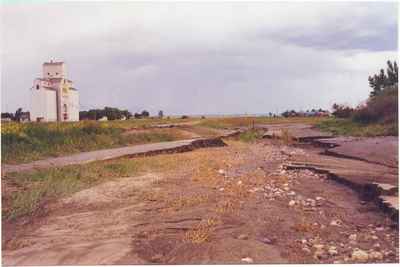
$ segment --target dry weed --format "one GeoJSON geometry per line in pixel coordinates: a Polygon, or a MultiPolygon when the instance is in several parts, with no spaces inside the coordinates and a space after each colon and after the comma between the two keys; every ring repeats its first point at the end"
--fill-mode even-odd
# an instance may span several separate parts
{"type": "Polygon", "coordinates": [[[194,229],[188,230],[185,234],[184,241],[193,243],[194,244],[200,244],[209,241],[213,230],[213,227],[220,223],[219,222],[218,220],[214,218],[210,218],[206,220],[199,223],[194,229]]]}

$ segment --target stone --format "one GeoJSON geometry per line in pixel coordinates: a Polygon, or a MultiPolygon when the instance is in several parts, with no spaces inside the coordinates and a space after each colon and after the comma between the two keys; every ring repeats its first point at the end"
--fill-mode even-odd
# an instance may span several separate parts
{"type": "Polygon", "coordinates": [[[297,194],[293,191],[291,191],[286,194],[289,196],[293,196],[297,194]]]}
{"type": "Polygon", "coordinates": [[[289,206],[293,206],[297,203],[293,200],[292,200],[291,201],[290,200],[288,204],[289,206]]]}
{"type": "Polygon", "coordinates": [[[248,239],[248,235],[244,234],[240,234],[238,237],[239,240],[247,240],[248,239]]]}
{"type": "Polygon", "coordinates": [[[342,224],[343,223],[339,220],[334,220],[330,222],[331,227],[332,226],[335,226],[340,227],[342,224]]]}
{"type": "Polygon", "coordinates": [[[255,261],[253,259],[249,257],[244,257],[246,258],[242,258],[241,261],[247,263],[252,263],[255,261]]]}
{"type": "Polygon", "coordinates": [[[304,248],[303,246],[302,251],[308,254],[312,253],[311,252],[311,250],[309,248],[305,247],[304,248]]]}
{"type": "Polygon", "coordinates": [[[377,236],[373,235],[371,237],[372,240],[378,240],[379,238],[377,236]]]}
{"type": "Polygon", "coordinates": [[[316,259],[320,259],[319,260],[326,258],[326,255],[324,251],[320,249],[318,249],[314,252],[314,256],[312,256],[316,259]]]}
{"type": "Polygon", "coordinates": [[[351,240],[355,240],[353,241],[357,240],[357,234],[351,234],[350,236],[349,234],[349,239],[351,240]]]}
{"type": "Polygon", "coordinates": [[[222,175],[226,173],[225,172],[223,169],[220,169],[219,168],[218,173],[222,175]]]}
{"type": "Polygon", "coordinates": [[[268,237],[264,237],[260,240],[262,243],[269,244],[273,244],[274,242],[274,240],[272,239],[266,238],[268,237]]]}
{"type": "Polygon", "coordinates": [[[330,248],[329,246],[328,253],[330,256],[335,256],[339,253],[338,252],[335,246],[331,246],[330,248]]]}
{"type": "Polygon", "coordinates": [[[322,244],[316,244],[312,246],[318,250],[322,250],[324,247],[324,245],[322,244]]]}
{"type": "Polygon", "coordinates": [[[237,185],[241,185],[242,183],[242,181],[240,179],[237,183],[237,185]]]}
{"type": "Polygon", "coordinates": [[[317,196],[316,199],[316,201],[323,201],[326,200],[322,197],[317,196]]]}
{"type": "Polygon", "coordinates": [[[375,230],[378,231],[384,231],[384,227],[376,227],[375,230]]]}
{"type": "Polygon", "coordinates": [[[302,239],[301,242],[303,244],[307,244],[307,240],[306,239],[302,239]]]}
{"type": "Polygon", "coordinates": [[[363,250],[359,249],[354,249],[352,253],[351,259],[354,261],[359,262],[367,262],[369,258],[369,254],[363,250]]]}
{"type": "Polygon", "coordinates": [[[375,251],[371,251],[373,252],[369,253],[369,258],[375,260],[382,260],[383,258],[383,254],[381,252],[375,251]]]}
{"type": "Polygon", "coordinates": [[[162,259],[163,255],[158,253],[158,254],[155,255],[151,257],[151,261],[154,262],[158,262],[162,259]]]}

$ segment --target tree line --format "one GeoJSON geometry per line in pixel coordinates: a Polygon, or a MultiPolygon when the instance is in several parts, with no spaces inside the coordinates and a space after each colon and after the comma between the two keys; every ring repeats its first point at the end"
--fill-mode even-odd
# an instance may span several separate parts
{"type": "Polygon", "coordinates": [[[124,118],[128,119],[132,117],[132,114],[127,110],[121,110],[117,108],[107,107],[106,107],[102,109],[91,109],[87,111],[80,111],[79,114],[79,119],[82,120],[98,120],[106,116],[108,120],[119,120],[124,118]]]}
{"type": "Polygon", "coordinates": [[[384,123],[393,125],[393,126],[397,134],[398,114],[398,66],[395,60],[392,64],[392,62],[388,59],[386,73],[384,69],[380,69],[379,73],[368,77],[369,87],[372,89],[365,104],[360,105],[355,108],[335,103],[333,106],[333,112],[332,114],[339,118],[351,118],[354,122],[363,123],[384,123]]]}

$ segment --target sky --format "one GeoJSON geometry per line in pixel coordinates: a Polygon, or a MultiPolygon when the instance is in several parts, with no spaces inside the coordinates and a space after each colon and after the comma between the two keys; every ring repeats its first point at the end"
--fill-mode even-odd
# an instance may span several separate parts
{"type": "Polygon", "coordinates": [[[145,109],[154,114],[163,109],[165,115],[198,114],[260,114],[281,112],[288,109],[305,110],[315,108],[331,109],[333,102],[355,106],[365,101],[370,91],[367,78],[386,66],[386,60],[398,60],[397,49],[398,27],[397,2],[160,2],[41,2],[28,4],[9,3],[1,5],[1,111],[14,111],[19,107],[30,110],[30,90],[34,79],[41,76],[42,63],[49,60],[64,61],[67,65],[68,78],[73,81],[80,94],[80,109],[85,110],[107,106],[128,109],[132,112],[139,112],[145,109]]]}

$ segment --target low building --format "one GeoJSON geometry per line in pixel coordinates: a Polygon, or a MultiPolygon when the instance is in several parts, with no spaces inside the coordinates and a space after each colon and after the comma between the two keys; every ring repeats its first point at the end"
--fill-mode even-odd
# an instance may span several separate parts
{"type": "Polygon", "coordinates": [[[73,86],[73,82],[66,78],[66,70],[64,62],[55,62],[51,61],[44,63],[42,69],[43,73],[42,77],[34,80],[33,86],[31,89],[31,121],[79,121],[79,93],[73,86]]]}
{"type": "Polygon", "coordinates": [[[104,116],[100,118],[99,117],[98,121],[108,121],[108,117],[106,116],[104,116]]]}

